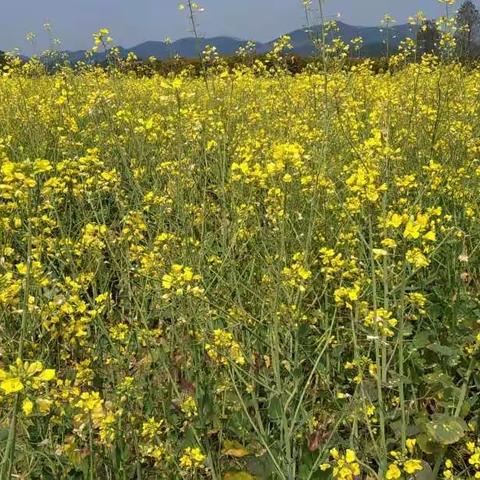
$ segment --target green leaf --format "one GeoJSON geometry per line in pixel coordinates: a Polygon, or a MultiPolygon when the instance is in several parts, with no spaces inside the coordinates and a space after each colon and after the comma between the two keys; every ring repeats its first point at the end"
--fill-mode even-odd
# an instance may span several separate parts
{"type": "Polygon", "coordinates": [[[238,472],[228,472],[224,474],[223,479],[224,480],[255,480],[255,477],[254,477],[250,474],[247,472],[242,471],[238,472]]]}
{"type": "Polygon", "coordinates": [[[430,339],[431,335],[429,331],[419,331],[415,336],[412,341],[412,346],[416,349],[421,349],[425,347],[430,344],[430,339]]]}
{"type": "Polygon", "coordinates": [[[450,347],[436,343],[432,343],[434,344],[430,344],[427,348],[432,351],[442,356],[450,357],[454,357],[459,355],[459,353],[458,349],[450,347]]]}
{"type": "Polygon", "coordinates": [[[237,458],[242,458],[249,455],[250,453],[242,444],[237,441],[231,440],[225,440],[222,451],[223,455],[229,456],[237,458]]]}
{"type": "Polygon", "coordinates": [[[266,454],[259,456],[250,456],[245,458],[245,468],[253,475],[257,478],[263,480],[270,479],[273,475],[275,468],[270,457],[266,454]]]}
{"type": "Polygon", "coordinates": [[[436,443],[432,441],[426,433],[421,433],[417,438],[417,443],[420,448],[424,453],[429,454],[433,454],[437,453],[441,451],[441,447],[436,443]]]}
{"type": "Polygon", "coordinates": [[[456,443],[464,436],[467,426],[464,420],[458,417],[443,415],[436,415],[433,420],[426,425],[426,430],[430,438],[441,445],[450,445],[456,443]]]}
{"type": "Polygon", "coordinates": [[[282,418],[283,410],[281,401],[279,397],[275,396],[271,398],[270,403],[268,408],[268,412],[269,418],[273,421],[278,421],[282,418]]]}
{"type": "Polygon", "coordinates": [[[414,478],[417,480],[435,480],[435,477],[432,470],[430,466],[427,462],[423,461],[422,463],[423,465],[423,469],[415,474],[414,478]]]}
{"type": "Polygon", "coordinates": [[[9,431],[9,429],[7,428],[2,428],[4,429],[0,429],[0,442],[6,441],[8,437],[9,431]]]}
{"type": "Polygon", "coordinates": [[[432,385],[438,385],[438,384],[449,387],[454,385],[453,384],[452,379],[446,374],[440,371],[438,371],[425,375],[425,380],[427,384],[432,385]]]}

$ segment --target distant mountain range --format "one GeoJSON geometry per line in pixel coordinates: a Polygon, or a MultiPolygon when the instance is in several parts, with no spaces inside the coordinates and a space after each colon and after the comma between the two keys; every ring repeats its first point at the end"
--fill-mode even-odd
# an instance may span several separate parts
{"type": "MultiPolygon", "coordinates": [[[[344,42],[349,43],[354,39],[360,37],[364,40],[361,52],[364,56],[376,56],[385,54],[388,40],[389,47],[393,50],[397,49],[401,41],[408,37],[416,34],[415,28],[408,24],[403,24],[389,27],[388,34],[384,27],[370,27],[354,26],[341,22],[337,22],[338,31],[329,34],[330,39],[333,37],[340,37],[344,42]]],[[[292,38],[293,53],[304,56],[309,56],[314,52],[314,48],[312,44],[312,38],[321,37],[321,26],[315,26],[307,31],[303,29],[296,30],[288,34],[292,38]]],[[[274,42],[270,42],[267,46],[269,50],[274,42]]]]}
{"type": "MultiPolygon", "coordinates": [[[[224,36],[196,39],[191,37],[182,39],[169,43],[161,41],[147,41],[131,48],[119,47],[121,56],[127,56],[131,51],[140,59],[145,60],[152,56],[160,60],[167,59],[176,55],[186,58],[194,58],[198,56],[198,52],[204,50],[207,45],[216,47],[219,54],[228,56],[234,54],[240,48],[247,44],[246,40],[224,36]]],[[[347,43],[358,37],[362,37],[364,43],[359,55],[366,56],[380,56],[386,54],[387,33],[384,27],[370,27],[354,26],[341,22],[337,22],[338,31],[329,34],[330,37],[339,37],[347,43]]],[[[311,38],[321,37],[321,26],[315,26],[308,29],[303,28],[288,33],[293,47],[292,53],[302,56],[312,55],[315,51],[311,38]]],[[[400,42],[407,37],[415,34],[412,25],[402,24],[390,27],[388,35],[388,43],[392,51],[396,50],[400,42]]],[[[85,58],[85,50],[63,52],[71,62],[75,63],[85,58]]],[[[277,39],[266,43],[256,42],[256,53],[261,54],[268,53],[277,39]]],[[[105,57],[105,53],[99,53],[93,58],[97,61],[102,61],[105,57]]]]}

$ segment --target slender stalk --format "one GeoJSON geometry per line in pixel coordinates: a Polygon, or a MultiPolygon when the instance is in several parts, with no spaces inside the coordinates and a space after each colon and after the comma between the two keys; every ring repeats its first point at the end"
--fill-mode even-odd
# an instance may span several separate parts
{"type": "MultiPolygon", "coordinates": [[[[382,474],[385,468],[386,454],[386,442],[385,419],[382,384],[382,366],[381,343],[381,339],[377,321],[375,321],[375,327],[376,331],[375,338],[376,377],[378,402],[379,408],[379,423],[380,431],[381,453],[383,458],[379,459],[380,471],[379,473],[382,474]]],[[[377,299],[376,273],[375,268],[374,250],[373,231],[371,214],[370,213],[368,226],[369,230],[369,249],[372,280],[372,299],[374,314],[374,319],[377,315],[378,306],[377,299]]]]}
{"type": "MultiPolygon", "coordinates": [[[[249,422],[259,437],[261,442],[266,450],[275,467],[277,470],[277,472],[282,480],[288,480],[283,470],[279,464],[276,457],[273,453],[268,444],[261,434],[257,426],[248,411],[248,409],[244,402],[243,397],[238,389],[236,382],[232,382],[232,383],[237,395],[237,397],[249,422]]],[[[231,377],[233,378],[232,372],[230,372],[231,377]]]]}
{"type": "Polygon", "coordinates": [[[200,38],[198,30],[197,23],[195,16],[195,11],[194,2],[191,0],[187,0],[187,4],[189,13],[189,18],[191,25],[192,29],[192,33],[194,34],[197,53],[199,59],[204,80],[207,92],[209,94],[209,88],[207,78],[207,73],[204,58],[201,51],[200,46],[200,38]]]}
{"type": "Polygon", "coordinates": [[[404,266],[402,276],[402,284],[400,296],[400,302],[399,307],[400,311],[398,329],[398,357],[399,379],[399,392],[401,416],[401,449],[404,454],[406,451],[406,436],[407,422],[406,407],[404,385],[404,338],[405,322],[404,318],[405,314],[405,303],[406,275],[405,268],[404,266]]]}
{"type": "Polygon", "coordinates": [[[94,458],[94,449],[93,436],[92,419],[90,414],[89,417],[89,448],[90,452],[89,459],[89,480],[95,480],[94,471],[95,466],[94,468],[95,463],[94,458]]]}
{"type": "Polygon", "coordinates": [[[318,0],[319,10],[320,14],[321,30],[321,37],[322,35],[321,43],[321,49],[323,68],[324,90],[325,113],[327,111],[328,93],[328,71],[326,49],[326,32],[325,19],[323,5],[323,0],[318,0]]]}
{"type": "MultiPolygon", "coordinates": [[[[32,241],[30,217],[30,197],[27,206],[27,255],[26,264],[27,268],[23,284],[23,301],[20,334],[17,358],[22,359],[23,355],[24,341],[29,313],[28,301],[30,292],[31,254],[32,250],[32,241]]],[[[14,463],[18,412],[20,404],[20,393],[17,393],[15,397],[6,445],[3,459],[0,471],[0,480],[10,480],[14,463]]]]}
{"type": "Polygon", "coordinates": [[[19,407],[19,403],[20,395],[16,394],[13,407],[12,413],[12,417],[10,423],[6,447],[5,446],[4,456],[0,472],[0,480],[9,480],[11,477],[14,460],[15,442],[16,438],[17,418],[18,411],[19,407]]]}

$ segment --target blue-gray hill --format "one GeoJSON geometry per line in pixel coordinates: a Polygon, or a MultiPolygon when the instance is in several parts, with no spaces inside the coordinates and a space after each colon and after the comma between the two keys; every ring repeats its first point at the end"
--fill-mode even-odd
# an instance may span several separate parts
{"type": "MultiPolygon", "coordinates": [[[[169,58],[176,55],[186,58],[194,58],[209,45],[215,47],[220,55],[232,55],[241,47],[246,45],[246,40],[225,36],[196,39],[192,37],[183,38],[170,43],[159,41],[147,41],[131,48],[120,47],[120,52],[123,57],[132,52],[140,59],[147,59],[153,56],[160,60],[169,58]]],[[[388,34],[385,28],[379,27],[370,27],[354,26],[341,22],[337,22],[338,30],[335,34],[330,33],[328,37],[337,36],[347,43],[358,37],[362,37],[363,43],[361,54],[368,56],[380,56],[386,53],[387,40],[392,50],[396,49],[401,41],[410,36],[414,36],[415,32],[409,24],[403,24],[390,27],[388,34]]],[[[293,31],[287,34],[291,37],[293,49],[292,53],[302,56],[310,56],[315,52],[312,40],[321,36],[321,26],[313,26],[308,31],[304,28],[293,31]]],[[[74,63],[84,58],[85,51],[69,51],[65,52],[70,60],[74,63]]],[[[256,51],[261,54],[269,51],[276,39],[266,43],[256,42],[256,51]]],[[[105,54],[98,54],[95,60],[102,61],[105,54]]]]}

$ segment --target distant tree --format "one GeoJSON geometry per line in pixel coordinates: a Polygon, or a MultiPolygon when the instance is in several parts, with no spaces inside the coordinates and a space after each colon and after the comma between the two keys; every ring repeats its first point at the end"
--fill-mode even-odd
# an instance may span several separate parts
{"type": "Polygon", "coordinates": [[[424,20],[417,33],[417,45],[418,51],[420,55],[427,53],[436,53],[438,48],[438,44],[440,40],[440,33],[436,24],[433,20],[424,20]]]}
{"type": "Polygon", "coordinates": [[[466,0],[461,6],[457,12],[456,23],[457,31],[456,33],[457,47],[461,56],[471,56],[475,46],[478,43],[480,30],[480,13],[472,1],[466,0]]]}

